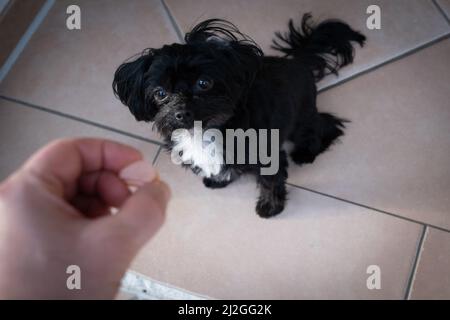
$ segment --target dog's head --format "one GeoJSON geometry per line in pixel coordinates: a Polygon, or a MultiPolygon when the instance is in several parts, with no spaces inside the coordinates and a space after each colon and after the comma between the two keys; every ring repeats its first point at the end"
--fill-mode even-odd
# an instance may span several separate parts
{"type": "Polygon", "coordinates": [[[123,63],[114,74],[113,88],[116,95],[127,106],[138,121],[153,121],[159,132],[165,137],[169,137],[173,130],[180,128],[192,129],[194,121],[201,121],[204,128],[219,127],[225,124],[235,113],[237,107],[242,100],[251,84],[260,65],[262,51],[252,40],[243,34],[232,24],[224,20],[210,19],[195,26],[185,37],[185,44],[166,45],[159,49],[147,49],[132,61],[123,63]]]}

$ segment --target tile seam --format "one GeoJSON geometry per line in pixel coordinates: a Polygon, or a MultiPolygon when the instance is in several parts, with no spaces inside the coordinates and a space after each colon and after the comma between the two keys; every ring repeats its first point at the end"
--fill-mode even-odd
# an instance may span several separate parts
{"type": "Polygon", "coordinates": [[[153,159],[152,164],[154,166],[155,166],[158,158],[163,148],[163,146],[159,146],[159,147],[153,159]]]}
{"type": "Polygon", "coordinates": [[[399,219],[412,223],[436,229],[445,232],[450,233],[450,230],[434,225],[428,223],[413,219],[409,218],[390,212],[370,206],[360,203],[339,197],[322,192],[305,187],[288,182],[287,185],[317,194],[326,197],[330,198],[347,203],[353,205],[365,208],[366,209],[380,213],[399,219]]]}
{"type": "Polygon", "coordinates": [[[432,2],[437,9],[446,21],[448,25],[449,24],[450,26],[450,19],[449,17],[436,0],[432,0],[432,2]]]}
{"type": "Polygon", "coordinates": [[[29,108],[52,114],[60,117],[88,125],[119,134],[125,136],[138,140],[150,143],[156,145],[160,146],[164,143],[158,141],[147,138],[131,133],[92,121],[58,111],[54,110],[35,104],[23,101],[18,99],[0,95],[0,99],[23,106],[29,108]]]}
{"type": "Polygon", "coordinates": [[[432,40],[411,49],[398,55],[388,59],[373,66],[356,73],[335,83],[323,87],[318,90],[318,94],[322,93],[351,81],[365,75],[377,70],[385,66],[403,59],[413,55],[416,53],[431,47],[434,45],[446,40],[450,37],[450,30],[444,34],[432,40]]]}
{"type": "Polygon", "coordinates": [[[170,9],[164,0],[160,0],[164,10],[175,32],[180,43],[184,43],[184,38],[183,33],[178,23],[175,18],[170,9]]]}
{"type": "Polygon", "coordinates": [[[421,255],[423,251],[424,243],[428,233],[428,226],[424,226],[421,235],[413,263],[412,269],[408,278],[407,286],[405,291],[404,300],[410,300],[411,295],[415,280],[418,265],[420,262],[421,255]]]}
{"type": "Polygon", "coordinates": [[[56,0],[46,0],[46,1],[36,15],[12,51],[9,55],[4,63],[0,69],[0,83],[3,81],[9,72],[13,67],[19,57],[28,44],[33,35],[47,16],[48,12],[50,11],[54,4],[56,0]]]}

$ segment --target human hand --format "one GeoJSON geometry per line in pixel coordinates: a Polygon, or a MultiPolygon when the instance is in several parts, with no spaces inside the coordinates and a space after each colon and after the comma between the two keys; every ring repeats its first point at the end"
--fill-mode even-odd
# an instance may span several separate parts
{"type": "MultiPolygon", "coordinates": [[[[124,168],[142,159],[141,153],[133,148],[110,141],[86,138],[61,140],[52,143],[37,152],[18,170],[0,185],[0,298],[12,299],[17,298],[45,299],[50,298],[108,299],[115,297],[120,281],[132,260],[139,250],[155,233],[164,221],[166,205],[170,197],[169,189],[165,183],[154,177],[156,173],[150,168],[136,179],[141,180],[141,185],[136,192],[130,193],[128,186],[119,175],[124,168]],[[65,284],[69,275],[66,271],[69,265],[78,265],[81,270],[81,290],[69,290],[65,284]],[[110,207],[120,208],[117,214],[110,215],[110,207]]],[[[130,170],[123,170],[125,175],[130,170]]]]}

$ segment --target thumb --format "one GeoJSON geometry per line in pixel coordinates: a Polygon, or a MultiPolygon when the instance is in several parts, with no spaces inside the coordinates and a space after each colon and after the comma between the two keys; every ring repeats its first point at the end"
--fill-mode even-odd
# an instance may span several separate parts
{"type": "Polygon", "coordinates": [[[129,240],[136,244],[139,248],[145,244],[160,228],[165,220],[167,206],[170,196],[170,190],[167,184],[158,179],[143,185],[132,195],[127,199],[117,214],[112,217],[129,239],[129,240]]]}

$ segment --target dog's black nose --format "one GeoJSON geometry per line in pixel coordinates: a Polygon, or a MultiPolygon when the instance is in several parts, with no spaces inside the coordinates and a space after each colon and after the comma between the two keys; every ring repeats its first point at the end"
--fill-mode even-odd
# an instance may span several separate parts
{"type": "Polygon", "coordinates": [[[189,111],[179,111],[175,113],[175,116],[176,120],[181,121],[189,121],[193,119],[193,116],[191,112],[189,111]]]}

